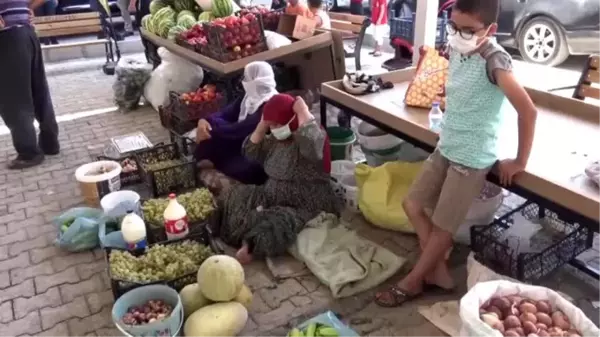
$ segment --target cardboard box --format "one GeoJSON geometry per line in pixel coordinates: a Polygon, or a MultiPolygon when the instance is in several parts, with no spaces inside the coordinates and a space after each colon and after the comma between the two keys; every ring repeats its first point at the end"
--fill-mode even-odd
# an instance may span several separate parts
{"type": "Polygon", "coordinates": [[[316,20],[300,16],[293,15],[283,14],[280,18],[278,27],[277,32],[285,36],[294,38],[299,40],[311,37],[313,36],[316,28],[316,20]]]}

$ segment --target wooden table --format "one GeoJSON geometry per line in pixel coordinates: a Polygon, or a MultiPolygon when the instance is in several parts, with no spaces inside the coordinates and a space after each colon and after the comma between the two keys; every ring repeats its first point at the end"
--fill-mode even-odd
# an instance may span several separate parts
{"type": "MultiPolygon", "coordinates": [[[[598,107],[578,100],[558,96],[545,92],[527,88],[529,94],[538,108],[538,115],[533,149],[525,172],[518,175],[513,184],[507,189],[559,214],[566,221],[584,224],[594,231],[599,231],[600,193],[598,187],[583,175],[583,169],[590,160],[600,158],[599,135],[600,117],[598,111],[598,107]]],[[[415,67],[381,75],[384,81],[390,81],[395,84],[394,88],[377,93],[360,96],[354,96],[347,93],[342,89],[341,81],[324,82],[321,89],[321,123],[326,124],[326,105],[331,104],[386,131],[429,151],[433,151],[439,137],[428,128],[428,109],[406,107],[403,102],[408,85],[414,75],[415,67]]],[[[500,158],[510,158],[516,155],[518,141],[516,115],[514,110],[507,102],[506,109],[507,120],[501,134],[500,158]]],[[[498,184],[498,176],[493,170],[487,178],[491,181],[498,184]]]]}
{"type": "Polygon", "coordinates": [[[345,64],[342,37],[339,33],[326,31],[317,31],[313,37],[294,42],[289,45],[255,54],[235,61],[223,63],[195,52],[178,45],[173,41],[162,38],[141,28],[142,37],[158,47],[163,47],[175,54],[197,65],[219,77],[223,78],[241,74],[247,64],[254,61],[281,62],[289,66],[299,66],[301,89],[308,89],[317,88],[324,82],[341,79],[345,72],[345,64]]]}

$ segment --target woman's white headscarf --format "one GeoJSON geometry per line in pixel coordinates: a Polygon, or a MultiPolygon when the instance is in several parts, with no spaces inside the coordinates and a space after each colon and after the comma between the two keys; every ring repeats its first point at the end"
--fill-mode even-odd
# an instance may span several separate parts
{"type": "Polygon", "coordinates": [[[257,61],[247,64],[244,70],[244,76],[242,83],[245,91],[245,95],[241,103],[241,107],[238,121],[242,121],[249,115],[255,113],[262,104],[278,93],[276,90],[276,84],[272,66],[263,61],[257,61]]]}

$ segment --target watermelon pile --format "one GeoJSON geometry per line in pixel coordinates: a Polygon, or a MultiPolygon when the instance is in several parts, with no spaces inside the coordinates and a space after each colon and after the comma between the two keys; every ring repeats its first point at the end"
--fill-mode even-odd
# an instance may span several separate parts
{"type": "MultiPolygon", "coordinates": [[[[195,0],[152,0],[149,7],[150,13],[142,18],[140,25],[146,30],[161,37],[173,40],[182,32],[191,28],[199,22],[207,22],[211,21],[216,17],[210,12],[202,12],[202,10],[195,0]]],[[[219,4],[220,13],[225,13],[224,4],[219,4]]],[[[211,0],[203,0],[207,2],[212,5],[211,0]]],[[[228,15],[233,14],[232,10],[228,15]]],[[[231,2],[233,0],[224,0],[231,2]]],[[[230,3],[229,7],[233,6],[230,3]]]]}
{"type": "Polygon", "coordinates": [[[232,0],[212,0],[212,7],[211,11],[213,15],[217,18],[222,18],[233,15],[234,10],[232,0]]]}

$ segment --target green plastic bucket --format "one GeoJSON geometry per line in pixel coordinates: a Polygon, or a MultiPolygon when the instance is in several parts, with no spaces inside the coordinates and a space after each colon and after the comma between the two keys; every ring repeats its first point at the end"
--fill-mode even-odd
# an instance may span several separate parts
{"type": "Polygon", "coordinates": [[[327,135],[328,135],[331,148],[331,161],[340,160],[352,160],[352,147],[356,140],[356,135],[351,129],[337,126],[332,127],[327,127],[327,135]]]}

